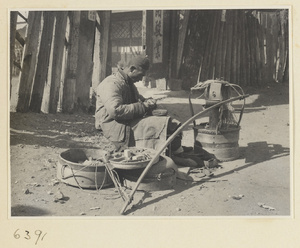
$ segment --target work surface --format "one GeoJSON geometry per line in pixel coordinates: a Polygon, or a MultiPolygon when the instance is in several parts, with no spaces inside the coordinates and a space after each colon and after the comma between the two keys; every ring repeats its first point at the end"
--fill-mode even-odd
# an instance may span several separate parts
{"type": "MultiPolygon", "coordinates": [[[[126,215],[131,216],[282,216],[289,216],[291,212],[292,171],[293,167],[290,158],[290,145],[289,132],[290,128],[289,113],[289,94],[287,86],[271,85],[267,88],[243,90],[251,95],[246,102],[246,106],[242,121],[239,144],[241,154],[240,158],[234,161],[220,163],[221,167],[213,171],[214,177],[209,177],[193,174],[194,181],[187,181],[178,179],[174,189],[170,190],[149,192],[137,191],[132,204],[127,208],[126,215]]],[[[84,190],[66,185],[56,180],[56,167],[60,153],[70,148],[96,148],[111,149],[112,147],[102,134],[94,129],[94,119],[92,115],[82,114],[65,115],[61,114],[10,113],[10,144],[11,216],[118,216],[124,203],[113,187],[98,191],[94,190],[84,190]],[[65,197],[63,201],[53,201],[58,192],[62,192],[65,197]]],[[[162,91],[140,87],[139,91],[145,95],[160,99],[158,102],[160,107],[166,108],[171,116],[185,122],[190,116],[188,101],[188,92],[182,91],[162,91]]],[[[184,132],[183,145],[192,145],[193,141],[191,125],[184,132]]],[[[196,103],[196,111],[202,107],[196,103]]]]}

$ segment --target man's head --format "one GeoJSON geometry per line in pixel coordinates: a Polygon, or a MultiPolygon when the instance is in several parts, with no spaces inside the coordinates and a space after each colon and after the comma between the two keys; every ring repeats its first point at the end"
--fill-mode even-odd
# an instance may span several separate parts
{"type": "Polygon", "coordinates": [[[133,57],[128,64],[128,69],[127,74],[130,79],[134,82],[136,82],[142,80],[143,76],[145,76],[146,73],[150,66],[150,61],[148,57],[143,55],[138,55],[134,57],[133,57]]]}

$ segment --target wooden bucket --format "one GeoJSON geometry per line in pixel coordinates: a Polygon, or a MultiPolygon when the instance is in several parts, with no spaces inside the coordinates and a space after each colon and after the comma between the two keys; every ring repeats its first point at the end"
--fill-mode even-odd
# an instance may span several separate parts
{"type": "Polygon", "coordinates": [[[239,137],[240,127],[232,127],[227,130],[219,130],[217,134],[212,130],[208,130],[204,128],[200,125],[194,126],[195,136],[195,140],[199,142],[204,150],[205,150],[209,153],[214,155],[217,159],[224,162],[234,160],[239,158],[239,143],[238,145],[239,137]]]}

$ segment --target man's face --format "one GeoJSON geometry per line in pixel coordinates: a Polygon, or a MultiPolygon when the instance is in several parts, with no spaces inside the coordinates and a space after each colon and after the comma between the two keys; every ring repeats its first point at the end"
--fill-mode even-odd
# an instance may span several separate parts
{"type": "Polygon", "coordinates": [[[142,69],[144,68],[138,67],[132,67],[131,66],[130,71],[128,75],[131,79],[133,82],[137,82],[142,80],[143,76],[147,75],[146,74],[146,70],[142,69]]]}

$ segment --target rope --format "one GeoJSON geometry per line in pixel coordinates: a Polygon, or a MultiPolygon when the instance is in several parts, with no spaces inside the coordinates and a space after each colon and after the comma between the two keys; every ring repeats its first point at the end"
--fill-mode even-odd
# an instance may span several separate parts
{"type": "MultiPolygon", "coordinates": [[[[212,82],[217,81],[226,85],[230,87],[237,95],[237,96],[241,96],[245,94],[243,90],[240,86],[236,84],[232,84],[226,81],[220,80],[206,80],[208,81],[198,83],[193,87],[191,89],[189,96],[189,102],[191,115],[194,116],[194,111],[191,100],[191,96],[193,91],[200,90],[205,90],[212,82]]],[[[245,103],[245,98],[243,99],[244,101],[243,106],[240,112],[240,115],[238,119],[232,114],[231,119],[230,116],[224,116],[225,119],[223,120],[220,117],[220,120],[218,124],[216,129],[216,133],[218,132],[218,128],[219,130],[223,124],[228,124],[227,127],[223,127],[228,129],[228,128],[231,124],[237,126],[235,127],[239,127],[243,115],[245,103]],[[223,123],[219,123],[222,122],[223,121],[223,123]]],[[[200,95],[197,99],[201,98],[205,93],[205,92],[200,95]]],[[[228,102],[227,109],[230,110],[230,106],[228,102]]],[[[196,121],[194,119],[193,123],[195,127],[196,121]]],[[[223,116],[223,112],[219,114],[221,115],[219,116],[223,116]]],[[[220,109],[222,111],[224,111],[224,108],[220,109]]]]}
{"type": "Polygon", "coordinates": [[[75,173],[71,166],[66,164],[62,166],[61,171],[62,179],[66,179],[68,177],[64,177],[64,170],[67,166],[71,171],[72,175],[78,187],[82,190],[84,189],[80,186],[80,185],[76,177],[77,173],[88,167],[96,166],[95,167],[95,175],[94,173],[95,186],[96,190],[100,191],[103,187],[105,183],[107,175],[106,168],[104,172],[104,177],[101,185],[98,190],[98,186],[97,178],[98,168],[98,163],[93,163],[93,164],[85,166],[79,170],[78,169],[75,173]]]}
{"type": "MultiPolygon", "coordinates": [[[[69,167],[72,173],[72,175],[75,181],[80,189],[83,190],[83,189],[78,182],[76,176],[75,178],[75,174],[72,167],[69,165],[63,165],[62,168],[62,170],[66,168],[67,167],[69,167]]],[[[63,170],[61,174],[62,174],[62,179],[66,179],[65,178],[63,175],[63,170]]]]}

